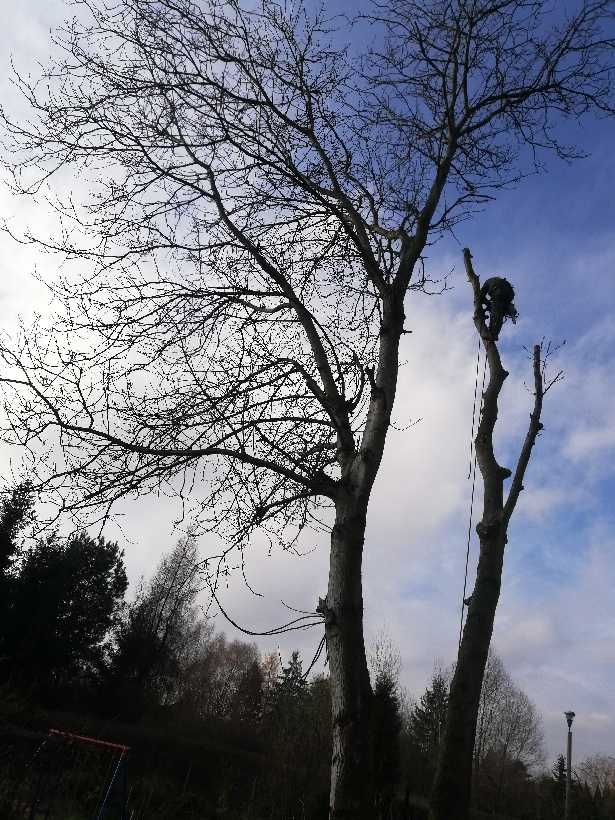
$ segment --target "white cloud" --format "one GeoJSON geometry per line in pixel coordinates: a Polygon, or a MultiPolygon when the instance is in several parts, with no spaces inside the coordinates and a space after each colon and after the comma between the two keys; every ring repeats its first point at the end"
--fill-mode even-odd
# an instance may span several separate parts
{"type": "Polygon", "coordinates": [[[526,490],[521,496],[518,507],[518,515],[526,517],[534,521],[544,521],[558,509],[582,501],[584,497],[583,491],[569,486],[541,485],[536,479],[528,478],[526,490]]]}
{"type": "Polygon", "coordinates": [[[574,460],[584,459],[595,454],[602,455],[608,455],[607,451],[615,447],[615,418],[612,422],[603,426],[591,429],[580,429],[572,432],[567,442],[565,449],[565,454],[570,458],[574,460]]]}

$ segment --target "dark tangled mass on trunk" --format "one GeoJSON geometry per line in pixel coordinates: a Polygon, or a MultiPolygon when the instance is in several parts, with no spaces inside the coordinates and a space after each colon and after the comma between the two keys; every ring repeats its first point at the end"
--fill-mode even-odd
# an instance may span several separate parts
{"type": "Polygon", "coordinates": [[[509,318],[514,324],[518,317],[518,312],[514,304],[515,292],[513,287],[507,279],[500,277],[491,277],[484,282],[480,290],[480,304],[483,314],[483,320],[492,340],[497,341],[504,322],[509,318]],[[489,318],[487,322],[487,313],[489,318]]]}
{"type": "MultiPolygon", "coordinates": [[[[330,820],[371,817],[373,772],[369,741],[372,697],[364,644],[362,567],[369,502],[382,461],[396,398],[407,301],[446,289],[446,279],[426,267],[427,249],[539,164],[545,151],[569,160],[583,153],[558,137],[557,120],[613,111],[611,0],[578,0],[561,19],[550,4],[532,0],[382,0],[362,7],[356,19],[332,17],[324,5],[177,0],[90,0],[56,33],[54,58],[34,76],[26,71],[14,80],[32,114],[29,118],[1,109],[3,161],[16,193],[50,203],[58,222],[47,236],[28,226],[14,235],[58,258],[60,273],[50,282],[58,312],[0,345],[6,441],[19,446],[32,487],[49,508],[77,519],[79,527],[104,524],[120,503],[153,493],[177,498],[182,517],[219,539],[220,549],[205,562],[210,592],[234,569],[242,569],[257,532],[273,549],[300,549],[329,534],[329,570],[324,609],[306,614],[305,625],[323,630],[331,672],[332,758],[330,820]],[[83,183],[77,193],[62,186],[65,171],[83,183]]],[[[493,336],[516,313],[497,288],[483,302],[493,336]]]]}

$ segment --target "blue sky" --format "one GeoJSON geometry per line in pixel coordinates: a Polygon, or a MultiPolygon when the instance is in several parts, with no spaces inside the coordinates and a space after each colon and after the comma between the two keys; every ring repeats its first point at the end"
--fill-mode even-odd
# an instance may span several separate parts
{"type": "MultiPolygon", "coordinates": [[[[392,431],[370,509],[365,562],[366,616],[370,640],[384,627],[402,651],[402,677],[410,692],[418,696],[428,681],[435,661],[451,663],[456,647],[470,487],[466,479],[476,349],[469,294],[463,271],[461,246],[470,246],[479,275],[506,275],[516,287],[520,321],[503,333],[502,352],[511,375],[503,393],[497,442],[501,462],[511,467],[525,430],[531,399],[524,386],[530,367],[523,349],[543,337],[566,342],[555,363],[566,371],[566,380],[549,394],[544,413],[545,430],[538,443],[511,530],[494,642],[506,665],[543,713],[550,758],[563,751],[565,739],[564,709],[576,710],[575,741],[578,756],[595,753],[615,754],[615,510],[615,206],[615,122],[588,120],[566,125],[566,134],[592,155],[571,165],[549,158],[546,173],[528,178],[516,190],[503,193],[479,215],[430,251],[429,269],[434,275],[454,269],[450,292],[438,298],[412,294],[407,305],[408,326],[414,333],[405,338],[396,418],[400,425],[420,416],[424,421],[404,433],[392,431]]],[[[304,559],[282,554],[267,558],[257,542],[248,560],[248,575],[264,597],[257,600],[231,579],[225,602],[239,622],[267,628],[287,617],[279,599],[299,608],[311,608],[326,588],[327,543],[321,542],[304,559]]],[[[60,0],[26,0],[8,7],[0,37],[0,54],[14,53],[18,65],[27,70],[48,51],[48,28],[70,12],[60,0]]],[[[151,572],[160,555],[173,542],[171,505],[151,501],[125,506],[122,525],[127,538],[127,564],[132,579],[151,572]]],[[[4,270],[0,282],[0,323],[10,328],[18,312],[28,315],[34,307],[44,309],[44,298],[28,275],[36,264],[47,273],[50,260],[12,246],[3,237],[0,247],[4,270]]],[[[47,217],[26,203],[14,203],[3,190],[0,207],[6,216],[43,222],[47,217]]],[[[283,652],[298,644],[307,656],[319,637],[294,635],[279,642],[283,652]]],[[[5,78],[0,83],[2,103],[18,104],[5,78]]],[[[216,544],[203,542],[203,553],[216,544]]],[[[264,651],[277,646],[263,641],[264,651]]]]}

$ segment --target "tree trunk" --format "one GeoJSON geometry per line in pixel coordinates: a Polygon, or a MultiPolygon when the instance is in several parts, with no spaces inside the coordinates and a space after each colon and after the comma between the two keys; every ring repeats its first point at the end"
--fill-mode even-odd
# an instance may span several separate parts
{"type": "Polygon", "coordinates": [[[368,820],[372,806],[369,737],[370,706],[372,693],[367,665],[363,633],[363,605],[361,571],[367,504],[344,492],[340,494],[336,507],[336,520],[332,531],[329,581],[326,601],[320,605],[325,617],[331,684],[333,741],[330,796],[330,820],[368,820]]]}
{"type": "Polygon", "coordinates": [[[508,525],[518,499],[533,446],[542,427],[540,420],[544,392],[559,378],[560,374],[545,388],[543,384],[544,364],[541,360],[541,346],[535,345],[533,353],[533,365],[535,397],[528,431],[520,453],[506,501],[504,501],[504,481],[512,475],[511,471],[499,465],[494,455],[493,434],[498,416],[498,399],[508,373],[503,369],[497,345],[497,330],[493,333],[493,313],[495,305],[491,305],[490,328],[487,327],[480,282],[473,269],[470,251],[464,248],[464,258],[467,274],[474,293],[474,323],[482,341],[489,369],[489,381],[483,396],[483,405],[475,441],[475,453],[483,480],[484,494],[482,518],[476,528],[481,543],[475,587],[469,601],[468,612],[450,692],[444,736],[431,798],[431,820],[468,820],[470,810],[474,748],[481,690],[500,592],[508,525]]]}
{"type": "MultiPolygon", "coordinates": [[[[371,395],[369,408],[360,447],[356,450],[351,431],[346,445],[341,439],[338,456],[343,476],[338,485],[335,523],[332,530],[327,598],[320,600],[318,610],[324,614],[331,683],[333,740],[330,796],[330,820],[373,820],[373,787],[370,742],[370,710],[372,693],[366,658],[363,630],[362,561],[369,498],[382,458],[397,386],[399,345],[404,323],[403,296],[391,291],[383,303],[377,370],[365,369],[371,395]]],[[[408,258],[408,266],[411,271],[415,259],[408,258]]]]}
{"type": "Polygon", "coordinates": [[[499,596],[504,549],[504,540],[499,533],[490,539],[482,538],[476,584],[470,604],[455,672],[451,686],[445,731],[433,792],[431,808],[432,820],[466,820],[469,816],[474,746],[481,689],[499,596]]]}
{"type": "Polygon", "coordinates": [[[501,365],[495,342],[485,339],[484,343],[490,371],[489,383],[484,395],[484,406],[476,437],[476,452],[484,483],[484,505],[482,521],[476,526],[480,541],[480,550],[475,587],[470,601],[454,676],[451,686],[444,737],[439,758],[432,799],[432,820],[468,820],[472,781],[472,766],[481,689],[500,591],[506,533],[503,517],[503,481],[511,472],[499,466],[494,456],[492,438],[498,412],[497,400],[507,374],[501,365]]]}

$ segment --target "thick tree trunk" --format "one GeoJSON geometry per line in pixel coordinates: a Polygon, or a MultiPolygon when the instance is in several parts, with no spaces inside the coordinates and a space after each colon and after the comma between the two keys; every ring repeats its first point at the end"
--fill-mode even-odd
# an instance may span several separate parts
{"type": "Polygon", "coordinates": [[[343,477],[338,486],[335,523],[331,535],[329,581],[326,599],[319,604],[320,611],[324,614],[331,681],[333,736],[330,799],[330,820],[373,820],[373,811],[370,736],[370,709],[372,693],[366,659],[363,630],[362,560],[368,502],[382,458],[397,385],[399,342],[404,324],[403,298],[392,292],[384,302],[379,346],[378,369],[366,371],[370,386],[371,399],[364,431],[359,450],[340,448],[339,457],[343,477]]]}
{"type": "Polygon", "coordinates": [[[369,727],[371,692],[363,635],[363,605],[361,572],[366,513],[366,503],[359,504],[350,494],[343,493],[337,504],[336,519],[331,538],[331,551],[329,581],[326,602],[320,602],[325,615],[332,699],[333,739],[330,799],[330,820],[356,820],[370,817],[371,801],[371,780],[369,744],[369,727]]]}
{"type": "Polygon", "coordinates": [[[470,604],[455,672],[451,686],[445,731],[433,792],[431,807],[432,820],[467,820],[469,813],[472,780],[473,754],[481,689],[499,596],[504,549],[504,539],[497,533],[493,538],[481,538],[481,549],[476,584],[470,604]]]}

